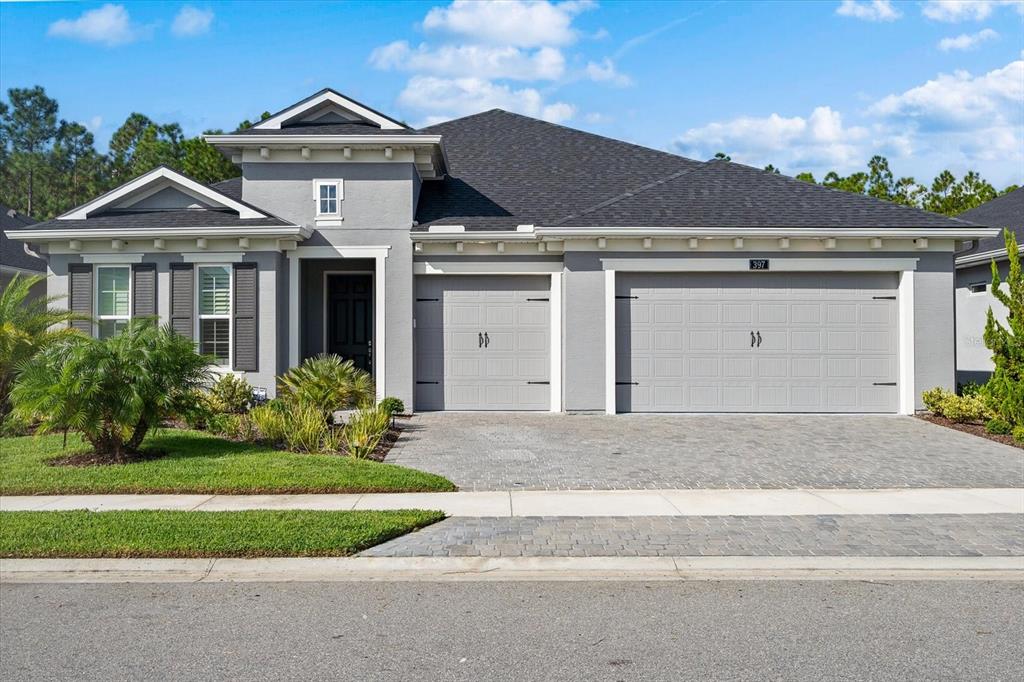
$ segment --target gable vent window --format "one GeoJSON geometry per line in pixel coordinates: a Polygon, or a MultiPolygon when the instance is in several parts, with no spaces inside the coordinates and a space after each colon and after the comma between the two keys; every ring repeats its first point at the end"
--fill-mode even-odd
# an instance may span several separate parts
{"type": "Polygon", "coordinates": [[[973,283],[969,285],[969,289],[970,293],[975,294],[979,294],[987,292],[987,283],[982,282],[980,283],[973,283]]]}
{"type": "Polygon", "coordinates": [[[197,275],[198,281],[197,291],[198,301],[198,326],[199,352],[203,354],[213,356],[218,366],[230,366],[231,354],[231,270],[229,266],[218,265],[199,267],[197,275]]]}
{"type": "Polygon", "coordinates": [[[316,180],[315,187],[316,213],[317,217],[340,217],[340,208],[343,197],[343,185],[341,180],[316,180]]]}
{"type": "Polygon", "coordinates": [[[130,318],[131,276],[131,270],[129,266],[102,266],[97,268],[96,280],[98,323],[98,337],[102,339],[111,337],[121,332],[127,325],[130,318]]]}

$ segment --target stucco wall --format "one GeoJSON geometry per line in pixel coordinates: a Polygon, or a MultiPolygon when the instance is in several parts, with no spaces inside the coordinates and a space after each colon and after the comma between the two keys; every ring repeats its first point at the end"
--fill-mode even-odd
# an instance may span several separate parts
{"type": "MultiPolygon", "coordinates": [[[[983,335],[987,317],[987,311],[991,307],[1000,321],[1005,321],[1007,312],[1004,306],[995,299],[991,292],[991,263],[980,263],[973,266],[957,270],[955,298],[956,318],[956,379],[958,383],[986,381],[992,370],[991,352],[985,347],[983,335]],[[968,286],[975,283],[984,283],[988,285],[984,293],[971,294],[968,286]]],[[[1005,261],[1000,264],[1000,276],[1005,279],[1009,266],[1005,261]]]]}

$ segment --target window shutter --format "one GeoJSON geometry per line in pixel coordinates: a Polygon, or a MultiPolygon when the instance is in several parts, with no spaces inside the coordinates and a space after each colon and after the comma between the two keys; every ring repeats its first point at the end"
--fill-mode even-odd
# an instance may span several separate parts
{"type": "Polygon", "coordinates": [[[171,328],[180,335],[189,339],[194,339],[195,299],[193,265],[189,263],[174,263],[170,264],[171,284],[170,321],[171,328]]]}
{"type": "Polygon", "coordinates": [[[257,317],[258,299],[258,271],[255,263],[234,263],[233,304],[234,346],[233,361],[233,369],[237,371],[258,371],[258,321],[257,317]]]}
{"type": "Polygon", "coordinates": [[[69,276],[69,305],[72,312],[86,316],[91,319],[83,320],[75,320],[70,323],[71,327],[91,336],[93,327],[92,319],[93,313],[93,281],[92,266],[88,264],[72,264],[68,266],[69,276]]]}
{"type": "Polygon", "coordinates": [[[132,272],[133,279],[132,288],[133,301],[132,317],[152,317],[157,315],[156,293],[157,281],[156,264],[134,264],[132,272]]]}

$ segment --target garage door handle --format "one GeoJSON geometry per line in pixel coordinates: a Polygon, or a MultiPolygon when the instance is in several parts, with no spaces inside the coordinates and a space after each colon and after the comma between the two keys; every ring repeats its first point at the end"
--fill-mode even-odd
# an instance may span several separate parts
{"type": "Polygon", "coordinates": [[[750,332],[751,340],[751,345],[752,349],[755,345],[756,341],[755,335],[753,331],[750,332]]]}
{"type": "Polygon", "coordinates": [[[616,385],[639,385],[639,382],[623,381],[615,381],[616,385]]]}
{"type": "Polygon", "coordinates": [[[485,330],[484,335],[484,348],[489,347],[489,337],[487,332],[485,330]]]}
{"type": "Polygon", "coordinates": [[[482,348],[484,344],[484,339],[483,334],[478,332],[478,348],[482,348]]]}
{"type": "Polygon", "coordinates": [[[525,383],[532,385],[548,385],[551,383],[548,381],[528,381],[525,383]]]}
{"type": "Polygon", "coordinates": [[[762,338],[759,331],[757,331],[757,347],[759,348],[762,342],[762,338]]]}

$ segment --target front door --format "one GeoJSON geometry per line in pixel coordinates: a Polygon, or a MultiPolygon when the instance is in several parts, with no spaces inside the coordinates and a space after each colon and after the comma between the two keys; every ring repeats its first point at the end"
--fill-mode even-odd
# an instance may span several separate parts
{"type": "Polygon", "coordinates": [[[352,360],[355,366],[368,372],[372,371],[373,307],[372,295],[373,287],[373,274],[331,274],[327,276],[326,295],[326,351],[340,356],[346,360],[352,360]]]}

